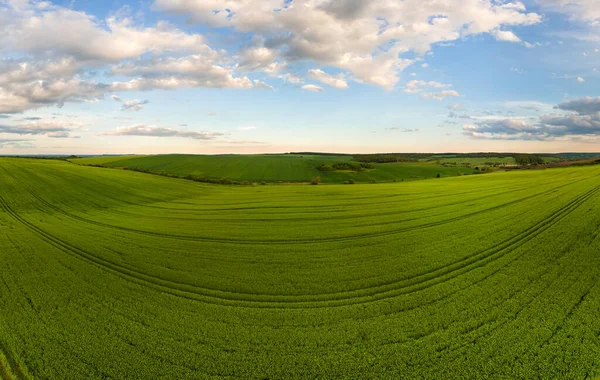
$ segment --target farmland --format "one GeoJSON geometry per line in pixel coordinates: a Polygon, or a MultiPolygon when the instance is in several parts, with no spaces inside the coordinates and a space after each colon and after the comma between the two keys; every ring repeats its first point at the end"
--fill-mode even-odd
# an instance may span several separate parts
{"type": "MultiPolygon", "coordinates": [[[[600,165],[463,176],[397,183],[313,186],[219,186],[136,172],[78,165],[65,161],[0,158],[0,379],[40,379],[269,378],[592,378],[600,375],[600,254],[600,165]]],[[[304,170],[290,161],[290,172],[304,170]]],[[[125,167],[117,158],[111,164],[125,167]]]]}
{"type": "Polygon", "coordinates": [[[351,155],[288,154],[288,155],[167,155],[145,156],[110,156],[75,159],[74,163],[85,165],[94,165],[118,168],[126,167],[130,169],[180,176],[181,177],[192,176],[199,179],[225,179],[255,182],[308,182],[318,175],[324,183],[342,183],[346,181],[353,181],[359,183],[386,182],[434,178],[438,175],[445,177],[473,173],[473,169],[465,167],[445,167],[434,162],[409,162],[384,164],[372,163],[372,169],[362,171],[342,170],[322,171],[317,168],[322,164],[332,165],[353,160],[351,155]]]}

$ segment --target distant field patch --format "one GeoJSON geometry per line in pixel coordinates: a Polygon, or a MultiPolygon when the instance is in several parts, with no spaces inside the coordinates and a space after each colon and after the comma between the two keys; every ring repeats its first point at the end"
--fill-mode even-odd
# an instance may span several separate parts
{"type": "Polygon", "coordinates": [[[261,182],[292,182],[307,183],[319,175],[324,183],[342,183],[352,181],[358,183],[389,182],[453,176],[474,173],[471,168],[449,168],[433,163],[408,162],[404,163],[369,164],[369,168],[358,170],[360,163],[352,161],[352,155],[311,155],[289,154],[287,155],[167,155],[114,157],[110,156],[76,159],[71,162],[84,165],[100,165],[108,167],[120,167],[184,177],[189,176],[200,179],[229,179],[238,181],[261,182]]]}

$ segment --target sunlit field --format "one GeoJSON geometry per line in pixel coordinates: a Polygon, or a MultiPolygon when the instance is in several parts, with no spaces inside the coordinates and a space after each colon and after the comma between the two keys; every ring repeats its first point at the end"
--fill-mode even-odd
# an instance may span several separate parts
{"type": "Polygon", "coordinates": [[[600,238],[600,166],[462,176],[387,184],[263,186],[231,186],[207,184],[123,170],[82,166],[62,161],[1,158],[0,171],[0,379],[41,379],[270,378],[592,378],[600,374],[600,349],[597,318],[600,307],[600,238]]]}

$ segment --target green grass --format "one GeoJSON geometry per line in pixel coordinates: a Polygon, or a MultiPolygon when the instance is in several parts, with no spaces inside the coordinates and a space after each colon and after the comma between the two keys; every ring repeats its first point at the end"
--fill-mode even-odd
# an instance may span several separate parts
{"type": "Polygon", "coordinates": [[[472,174],[474,170],[467,168],[450,168],[432,163],[410,163],[374,164],[374,169],[362,172],[343,171],[323,172],[316,169],[319,165],[351,160],[353,156],[313,155],[220,155],[216,156],[204,155],[158,155],[154,156],[125,156],[121,159],[112,156],[75,159],[71,162],[86,165],[98,165],[110,167],[123,167],[184,177],[190,175],[196,178],[218,179],[222,178],[240,181],[261,182],[310,182],[313,177],[320,176],[324,183],[341,183],[352,180],[359,183],[382,182],[389,182],[430,178],[435,178],[439,174],[444,177],[455,176],[459,173],[464,174],[472,174]]]}
{"type": "Polygon", "coordinates": [[[432,159],[427,159],[427,161],[431,161],[436,162],[440,164],[450,164],[460,166],[464,166],[468,165],[473,166],[488,166],[496,164],[505,164],[512,165],[516,164],[514,157],[474,157],[454,158],[436,157],[432,159]]]}
{"type": "Polygon", "coordinates": [[[535,171],[523,171],[379,185],[281,186],[219,186],[134,172],[73,165],[68,162],[2,158],[0,168],[0,373],[13,378],[72,379],[241,378],[245,379],[346,378],[583,378],[597,376],[600,366],[598,311],[600,307],[600,166],[535,171]]]}

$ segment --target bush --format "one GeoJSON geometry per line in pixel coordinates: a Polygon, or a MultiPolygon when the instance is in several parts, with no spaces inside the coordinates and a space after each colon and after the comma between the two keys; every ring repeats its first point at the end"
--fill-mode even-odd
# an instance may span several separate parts
{"type": "Polygon", "coordinates": [[[439,173],[437,173],[436,178],[441,178],[441,174],[439,173]]]}
{"type": "Polygon", "coordinates": [[[314,177],[311,181],[312,186],[313,185],[317,185],[321,183],[321,178],[320,176],[316,176],[318,177],[314,177]]]}

